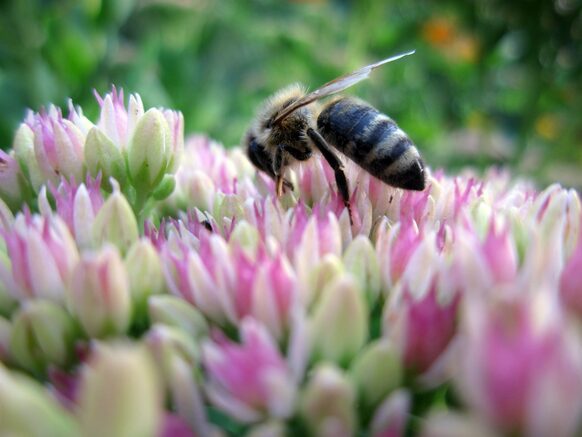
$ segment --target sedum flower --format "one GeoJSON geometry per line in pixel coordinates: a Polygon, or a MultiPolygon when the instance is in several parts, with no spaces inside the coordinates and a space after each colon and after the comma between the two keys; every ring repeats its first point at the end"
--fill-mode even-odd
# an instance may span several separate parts
{"type": "Polygon", "coordinates": [[[26,192],[26,188],[23,175],[17,160],[14,156],[14,153],[9,154],[0,149],[0,200],[11,206],[15,210],[20,206],[24,199],[26,192]]]}
{"type": "Polygon", "coordinates": [[[220,339],[203,344],[203,362],[208,374],[206,390],[211,402],[217,407],[241,422],[256,422],[266,415],[275,418],[287,418],[291,415],[295,398],[295,387],[285,360],[278,351],[276,344],[265,328],[259,322],[247,317],[241,324],[241,344],[237,344],[225,339],[220,339]]]}
{"type": "Polygon", "coordinates": [[[126,252],[133,243],[138,240],[139,234],[137,219],[129,203],[123,194],[119,190],[118,186],[114,184],[114,191],[103,204],[96,216],[92,229],[92,236],[94,243],[98,246],[106,242],[112,243],[122,252],[126,252]]]}
{"type": "Polygon", "coordinates": [[[182,184],[183,194],[189,205],[208,211],[212,210],[214,203],[214,198],[216,194],[216,190],[213,180],[205,173],[199,170],[195,170],[185,175],[180,174],[177,176],[183,178],[178,182],[182,184]]]}
{"type": "Polygon", "coordinates": [[[196,340],[177,328],[163,325],[154,325],[147,334],[145,342],[153,357],[169,396],[171,403],[178,414],[198,435],[207,435],[210,430],[203,403],[202,392],[197,379],[197,364],[199,360],[199,352],[196,340]]]}
{"type": "MultiPolygon", "coordinates": [[[[93,246],[93,240],[92,236],[95,219],[104,202],[100,189],[100,180],[87,177],[86,183],[81,183],[80,186],[62,179],[57,188],[51,187],[51,192],[56,204],[55,213],[64,220],[79,246],[87,248],[93,246]]],[[[44,186],[39,195],[39,200],[40,208],[44,215],[52,213],[45,191],[44,186]]]]}
{"type": "Polygon", "coordinates": [[[324,437],[348,437],[354,435],[357,418],[355,407],[356,403],[356,396],[354,388],[348,377],[338,368],[329,364],[322,364],[314,369],[301,397],[300,408],[301,416],[306,422],[311,434],[324,437]]]}
{"type": "Polygon", "coordinates": [[[165,377],[167,377],[167,373],[171,371],[170,367],[172,359],[177,356],[185,360],[191,365],[195,363],[199,360],[199,355],[198,345],[195,338],[189,337],[187,333],[175,327],[160,324],[152,326],[146,335],[145,342],[165,377]]]}
{"type": "Polygon", "coordinates": [[[70,120],[63,117],[60,110],[51,104],[48,109],[39,113],[29,112],[25,121],[34,133],[34,148],[36,160],[44,178],[56,184],[62,176],[68,179],[83,180],[84,147],[85,137],[81,129],[70,120]]]}
{"type": "MultiPolygon", "coordinates": [[[[332,254],[340,258],[342,251],[342,243],[339,224],[335,215],[328,213],[321,216],[314,215],[310,218],[301,218],[301,215],[305,214],[304,210],[300,209],[296,212],[300,218],[295,220],[294,225],[289,234],[289,250],[291,251],[294,264],[299,276],[304,279],[317,276],[316,271],[325,255],[332,254]]],[[[307,304],[313,301],[317,294],[317,289],[312,287],[302,289],[302,297],[307,304]]]]}
{"type": "Polygon", "coordinates": [[[158,432],[157,437],[196,437],[189,427],[186,422],[177,415],[169,413],[166,413],[162,419],[162,423],[158,432]]]}
{"type": "Polygon", "coordinates": [[[162,389],[150,356],[142,347],[126,344],[99,345],[93,353],[83,370],[79,389],[78,416],[83,436],[110,436],[139,437],[156,436],[162,420],[162,389]]]}
{"type": "MultiPolygon", "coordinates": [[[[320,154],[287,170],[286,194],[278,199],[272,178],[255,170],[241,147],[228,150],[200,135],[183,142],[183,115],[166,109],[145,109],[138,95],[130,96],[127,106],[122,91],[115,88],[98,100],[102,111],[95,125],[70,103],[66,119],[56,108],[30,115],[17,131],[13,151],[2,153],[0,219],[0,324],[0,358],[48,379],[46,390],[56,396],[82,426],[75,435],[220,435],[224,433],[259,436],[307,433],[315,435],[481,435],[566,436],[579,434],[582,421],[582,362],[577,324],[582,205],[578,193],[555,184],[539,192],[528,182],[512,180],[508,172],[492,170],[480,175],[467,170],[454,177],[427,168],[427,189],[418,193],[387,186],[348,160],[344,163],[349,185],[353,224],[338,193],[333,171],[320,154]],[[101,345],[94,338],[130,335],[145,347],[101,345]],[[41,216],[15,212],[23,201],[40,210],[41,216]],[[85,330],[86,342],[77,341],[76,323],[85,330]],[[67,309],[60,306],[66,289],[67,309]]],[[[8,401],[0,395],[0,435],[6,423],[13,434],[33,434],[21,420],[18,385],[27,393],[25,381],[8,386],[8,401]],[[4,422],[4,405],[14,417],[4,422]]],[[[50,424],[62,416],[58,412],[37,414],[50,424]]]]}
{"type": "Polygon", "coordinates": [[[212,234],[200,238],[198,252],[183,246],[174,254],[168,246],[161,252],[167,282],[171,292],[188,300],[209,318],[219,323],[237,323],[247,316],[252,316],[263,323],[276,338],[281,338],[287,329],[291,311],[297,299],[296,277],[285,257],[281,255],[268,256],[263,252],[253,256],[236,246],[231,248],[222,237],[212,234]]]}
{"type": "Polygon", "coordinates": [[[404,436],[406,430],[407,420],[410,413],[411,401],[411,396],[409,392],[401,388],[388,396],[378,407],[374,413],[370,426],[371,436],[378,437],[389,436],[391,437],[404,436]]]}
{"type": "Polygon", "coordinates": [[[3,235],[10,261],[9,267],[0,261],[0,279],[10,294],[19,300],[23,300],[35,298],[44,298],[59,301],[63,300],[64,291],[72,270],[79,257],[78,251],[73,239],[65,223],[58,217],[44,217],[19,214],[16,218],[13,227],[3,235]]]}
{"type": "Polygon", "coordinates": [[[362,235],[358,235],[347,247],[343,255],[343,262],[347,269],[358,281],[364,290],[366,290],[372,301],[379,295],[380,289],[380,266],[373,246],[368,238],[362,235]]]}
{"type": "Polygon", "coordinates": [[[393,298],[386,305],[384,315],[384,334],[393,340],[403,359],[404,365],[407,371],[416,374],[422,373],[428,370],[442,355],[456,333],[456,316],[459,299],[455,296],[442,296],[437,287],[437,281],[433,279],[432,284],[426,292],[422,294],[415,293],[406,285],[393,294],[393,298]]]}
{"type": "Polygon", "coordinates": [[[150,295],[160,293],[164,291],[164,281],[161,260],[157,251],[149,240],[142,238],[134,243],[129,249],[127,254],[124,260],[129,280],[132,298],[136,303],[145,302],[150,295]]]}
{"type": "Polygon", "coordinates": [[[363,291],[357,282],[349,275],[343,275],[327,286],[315,307],[311,316],[311,338],[314,357],[324,360],[329,360],[343,364],[349,362],[363,346],[366,339],[368,327],[368,321],[363,291]]]}
{"type": "Polygon", "coordinates": [[[5,253],[0,248],[0,315],[9,316],[18,305],[18,301],[8,288],[8,283],[11,282],[10,275],[10,261],[5,253]],[[4,280],[2,275],[6,275],[6,279],[4,280]]]}
{"type": "Polygon", "coordinates": [[[161,181],[168,168],[169,162],[172,156],[172,133],[164,116],[158,109],[149,109],[136,123],[135,128],[128,145],[127,154],[129,176],[133,186],[137,189],[138,193],[147,193],[154,189],[161,181]]]}
{"type": "Polygon", "coordinates": [[[202,253],[189,249],[183,243],[175,253],[166,245],[162,251],[162,258],[164,265],[164,272],[169,289],[175,296],[180,296],[197,307],[204,314],[215,322],[236,321],[235,308],[229,293],[234,283],[234,267],[230,261],[230,255],[228,247],[223,239],[217,235],[213,235],[204,241],[204,252],[202,253]]]}
{"type": "MultiPolygon", "coordinates": [[[[203,136],[193,134],[185,143],[180,165],[176,172],[176,187],[175,194],[169,199],[170,203],[185,207],[194,206],[206,211],[211,211],[220,201],[217,195],[224,195],[237,194],[243,198],[259,198],[258,188],[250,179],[250,175],[254,173],[254,169],[246,157],[238,150],[226,151],[223,147],[203,136]]],[[[223,218],[217,216],[216,220],[223,218]]]]}
{"type": "Polygon", "coordinates": [[[86,332],[92,337],[104,337],[104,336],[124,333],[129,325],[132,313],[129,278],[119,252],[114,246],[106,245],[97,252],[87,252],[82,255],[79,262],[72,272],[68,300],[68,304],[86,332]]]}
{"type": "Polygon", "coordinates": [[[184,300],[174,296],[161,294],[152,296],[148,299],[148,310],[150,319],[152,324],[161,324],[176,327],[190,336],[198,339],[207,335],[208,331],[208,325],[205,319],[196,308],[184,300]]]}
{"type": "Polygon", "coordinates": [[[272,260],[264,260],[257,269],[250,293],[246,295],[242,293],[238,293],[237,306],[239,317],[243,317],[249,314],[263,323],[276,338],[281,338],[289,322],[290,314],[297,295],[296,278],[290,266],[282,256],[277,256],[272,260]]]}
{"type": "Polygon", "coordinates": [[[95,92],[95,96],[101,108],[101,112],[97,126],[117,147],[121,151],[126,150],[128,142],[137,122],[144,113],[144,109],[141,97],[137,94],[130,95],[127,110],[125,107],[123,89],[118,90],[113,85],[111,92],[102,97],[95,92]]]}
{"type": "Polygon", "coordinates": [[[38,113],[29,112],[24,122],[17,131],[14,142],[14,159],[4,159],[9,165],[0,174],[5,180],[2,186],[11,203],[25,201],[32,204],[30,197],[34,192],[38,192],[47,181],[56,186],[62,178],[72,184],[76,181],[81,181],[88,175],[96,178],[100,176],[104,190],[109,190],[108,181],[113,177],[126,193],[131,193],[131,203],[140,212],[149,198],[156,200],[165,198],[173,191],[175,184],[172,174],[177,168],[184,148],[183,131],[183,117],[181,113],[165,109],[151,109],[146,112],[138,95],[131,95],[126,109],[123,92],[113,87],[111,92],[102,97],[96,94],[101,110],[98,122],[94,124],[84,116],[82,110],[69,102],[69,116],[64,118],[60,109],[52,105],[38,113]],[[134,186],[130,187],[127,183],[130,177],[134,186]]]}
{"type": "Polygon", "coordinates": [[[379,339],[367,345],[355,359],[350,368],[350,375],[358,388],[361,401],[365,406],[376,405],[389,393],[394,390],[402,384],[403,376],[403,367],[401,357],[394,345],[388,339],[379,339]]]}
{"type": "Polygon", "coordinates": [[[407,266],[412,255],[423,240],[423,236],[420,232],[417,225],[414,221],[406,220],[398,223],[391,228],[381,227],[378,233],[376,241],[376,251],[378,259],[381,260],[381,269],[382,281],[385,291],[394,286],[401,278],[407,266]]]}
{"type": "Polygon", "coordinates": [[[6,203],[0,197],[0,232],[3,230],[8,230],[12,225],[14,221],[14,216],[6,203]]]}
{"type": "Polygon", "coordinates": [[[36,159],[34,144],[34,133],[28,124],[22,122],[15,134],[13,145],[13,149],[17,160],[23,173],[26,177],[27,182],[30,184],[34,191],[37,191],[44,182],[45,178],[36,159]]]}
{"type": "Polygon", "coordinates": [[[163,109],[162,112],[167,122],[170,132],[170,144],[171,152],[168,164],[168,171],[174,173],[179,166],[184,150],[184,118],[182,112],[167,109],[163,109]]]}
{"type": "Polygon", "coordinates": [[[85,144],[85,157],[88,173],[95,178],[101,176],[105,182],[113,178],[123,186],[127,178],[125,166],[125,160],[119,145],[114,143],[104,132],[97,127],[94,127],[88,132],[85,144]]]}
{"type": "Polygon", "coordinates": [[[64,308],[50,301],[34,300],[25,303],[13,317],[10,344],[11,354],[17,363],[28,370],[41,376],[49,365],[64,366],[69,365],[74,357],[74,343],[78,336],[76,325],[71,317],[64,308]]]}
{"type": "Polygon", "coordinates": [[[579,426],[582,413],[582,358],[579,334],[569,326],[547,290],[541,288],[536,294],[493,302],[485,302],[475,298],[467,300],[463,317],[462,331],[466,338],[460,351],[460,372],[457,380],[462,396],[479,416],[503,432],[534,436],[542,435],[571,436],[579,426]]]}
{"type": "Polygon", "coordinates": [[[24,375],[14,371],[10,371],[0,364],[0,427],[3,434],[10,435],[59,437],[76,436],[80,435],[80,430],[78,424],[71,414],[62,408],[43,388],[40,384],[24,375]]]}
{"type": "Polygon", "coordinates": [[[496,222],[495,217],[492,216],[483,242],[474,230],[462,228],[456,230],[456,241],[452,250],[453,254],[453,270],[451,274],[460,289],[475,292],[486,292],[497,285],[510,283],[517,279],[518,269],[517,248],[514,240],[511,235],[509,226],[500,227],[496,222]]]}

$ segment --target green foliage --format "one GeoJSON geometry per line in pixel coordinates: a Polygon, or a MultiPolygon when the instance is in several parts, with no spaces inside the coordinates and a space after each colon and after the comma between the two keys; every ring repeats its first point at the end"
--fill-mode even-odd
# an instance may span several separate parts
{"type": "Polygon", "coordinates": [[[97,107],[91,89],[104,93],[112,82],[130,92],[140,92],[145,104],[177,108],[185,114],[186,132],[203,131],[230,146],[238,144],[257,105],[272,92],[296,80],[313,89],[328,80],[367,63],[414,47],[418,54],[377,71],[370,80],[349,91],[365,99],[395,118],[417,143],[432,167],[507,163],[542,180],[557,179],[569,185],[582,186],[582,179],[577,168],[582,162],[582,16],[580,0],[540,0],[507,2],[495,0],[429,2],[420,0],[406,2],[329,0],[308,2],[180,0],[8,0],[0,8],[0,145],[9,148],[14,130],[28,106],[36,110],[51,101],[65,107],[67,97],[96,114],[97,107]]]}

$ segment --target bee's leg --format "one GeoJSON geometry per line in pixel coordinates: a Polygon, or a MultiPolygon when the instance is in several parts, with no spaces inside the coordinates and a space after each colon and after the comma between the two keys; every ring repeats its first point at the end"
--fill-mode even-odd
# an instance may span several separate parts
{"type": "Polygon", "coordinates": [[[283,177],[283,165],[285,149],[285,144],[280,144],[276,150],[274,159],[273,164],[273,172],[275,176],[276,186],[276,193],[277,197],[281,197],[283,193],[284,178],[283,177]]]}
{"type": "Polygon", "coordinates": [[[336,183],[344,204],[348,211],[350,223],[353,226],[353,221],[351,207],[349,201],[349,189],[347,180],[344,172],[343,165],[339,158],[333,151],[322,136],[318,132],[311,128],[307,129],[307,134],[321,153],[325,159],[334,171],[336,183]]]}
{"type": "MultiPolygon", "coordinates": [[[[269,156],[265,151],[263,147],[253,138],[251,138],[248,148],[247,153],[248,156],[253,165],[260,170],[268,174],[271,178],[276,179],[275,174],[273,170],[273,163],[269,156]]],[[[283,188],[292,191],[295,189],[292,183],[286,179],[283,179],[283,188]]]]}

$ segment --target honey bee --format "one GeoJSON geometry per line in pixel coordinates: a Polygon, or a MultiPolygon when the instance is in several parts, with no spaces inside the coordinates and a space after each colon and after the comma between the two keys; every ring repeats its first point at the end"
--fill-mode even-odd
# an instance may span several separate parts
{"type": "Polygon", "coordinates": [[[349,215],[350,223],[353,223],[349,199],[349,188],[342,163],[334,149],[351,159],[363,169],[388,185],[409,190],[423,190],[426,186],[424,164],[415,145],[392,119],[360,99],[349,97],[334,98],[319,109],[311,107],[317,100],[342,91],[367,78],[373,70],[383,65],[414,53],[410,51],[388,58],[335,79],[308,94],[298,83],[291,85],[277,92],[263,103],[243,140],[249,158],[254,165],[275,180],[277,197],[281,196],[285,189],[293,190],[293,186],[284,174],[287,167],[298,161],[306,161],[312,156],[314,148],[319,151],[333,170],[338,190],[349,215]]]}

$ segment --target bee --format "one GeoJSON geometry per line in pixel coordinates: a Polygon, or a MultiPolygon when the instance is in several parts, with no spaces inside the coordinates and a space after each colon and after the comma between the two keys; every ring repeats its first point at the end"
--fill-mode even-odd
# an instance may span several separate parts
{"type": "Polygon", "coordinates": [[[342,162],[335,151],[341,152],[370,174],[391,186],[411,190],[423,191],[426,186],[424,164],[415,145],[392,119],[362,100],[351,97],[340,97],[323,104],[320,109],[311,107],[318,100],[342,91],[369,77],[372,70],[415,52],[411,51],[387,58],[335,79],[308,94],[299,84],[291,85],[279,91],[265,101],[258,111],[253,122],[243,138],[249,159],[259,169],[275,180],[276,193],[279,198],[286,189],[293,190],[293,185],[285,176],[285,169],[297,161],[307,161],[317,149],[333,170],[338,191],[353,223],[349,197],[349,188],[342,162]]]}

